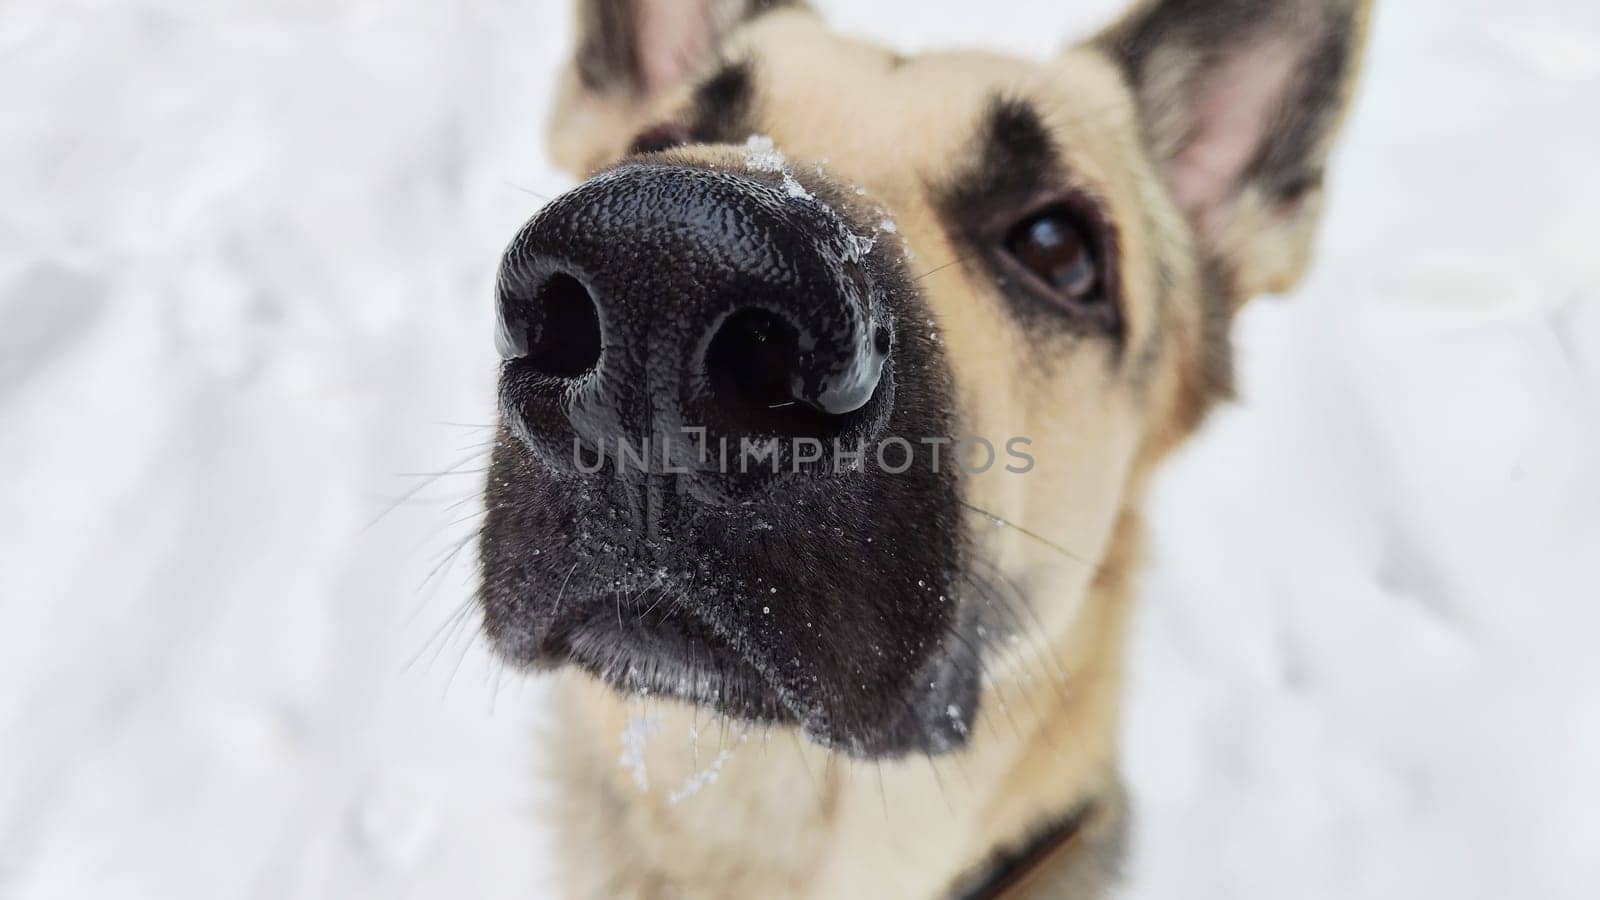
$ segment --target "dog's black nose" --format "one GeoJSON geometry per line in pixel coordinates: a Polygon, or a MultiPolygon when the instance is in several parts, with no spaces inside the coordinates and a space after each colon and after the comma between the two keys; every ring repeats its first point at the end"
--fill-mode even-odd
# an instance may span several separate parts
{"type": "Polygon", "coordinates": [[[579,449],[614,457],[620,442],[649,448],[657,462],[705,472],[710,465],[727,466],[727,453],[708,449],[775,438],[859,442],[883,422],[892,401],[892,373],[885,373],[895,332],[868,254],[872,239],[857,234],[842,215],[795,184],[770,183],[750,175],[675,166],[631,165],[596,177],[549,204],[525,226],[506,253],[500,274],[498,343],[507,362],[502,384],[502,410],[520,436],[550,461],[580,461],[579,449]]]}

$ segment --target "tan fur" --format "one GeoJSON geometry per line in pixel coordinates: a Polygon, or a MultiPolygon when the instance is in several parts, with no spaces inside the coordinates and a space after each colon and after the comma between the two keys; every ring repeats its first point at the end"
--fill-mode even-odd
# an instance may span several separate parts
{"type": "MultiPolygon", "coordinates": [[[[575,671],[561,676],[562,732],[553,738],[565,891],[576,897],[941,897],[1000,848],[1021,843],[1044,819],[1089,801],[1096,810],[1072,851],[1039,875],[1028,895],[1095,897],[1110,878],[1123,815],[1116,747],[1125,640],[1141,543],[1139,509],[1152,469],[1193,430],[1225,388],[1207,318],[1258,291],[1288,289],[1304,271],[1321,191],[1313,190],[1287,211],[1247,191],[1227,209],[1215,235],[1199,235],[1176,203],[1143,139],[1138,100],[1111,59],[1090,44],[1040,65],[978,53],[934,54],[899,63],[880,47],[839,37],[806,11],[778,11],[732,33],[721,57],[756,60],[762,125],[795,166],[821,166],[832,178],[865,189],[862,210],[881,209],[916,255],[910,266],[927,298],[955,374],[967,434],[1029,436],[1038,468],[1023,478],[997,469],[963,484],[964,499],[1029,531],[971,516],[977,550],[1031,601],[1027,629],[992,663],[971,745],[952,755],[875,764],[837,756],[782,728],[768,731],[722,722],[673,701],[624,698],[575,671]],[[970,155],[973,126],[997,90],[1026,99],[1042,111],[1079,186],[1101,199],[1118,225],[1127,337],[1122,359],[1104,342],[1067,338],[1044,355],[978,269],[950,264],[959,257],[934,211],[928,188],[953,176],[970,155]],[[658,728],[645,745],[646,790],[619,761],[630,722],[654,716],[658,728]],[[1197,243],[1205,239],[1227,264],[1228,297],[1211,298],[1197,243]],[[728,747],[715,782],[675,804],[669,795],[716,761],[728,747]]],[[[617,158],[633,132],[682,108],[688,88],[608,104],[568,78],[552,143],[557,159],[580,174],[617,158]]],[[[736,152],[693,150],[707,165],[737,165],[736,152]]]]}
{"type": "Polygon", "coordinates": [[[650,107],[645,100],[620,90],[607,95],[596,95],[586,90],[575,71],[570,69],[563,73],[558,87],[552,120],[561,124],[551,129],[547,149],[553,162],[570,172],[585,173],[593,171],[622,152],[640,122],[644,120],[650,107]]]}

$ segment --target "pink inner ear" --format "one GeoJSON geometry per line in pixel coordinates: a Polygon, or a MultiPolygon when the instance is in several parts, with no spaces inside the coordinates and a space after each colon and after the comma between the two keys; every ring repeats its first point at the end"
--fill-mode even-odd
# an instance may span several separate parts
{"type": "Polygon", "coordinates": [[[1192,129],[1189,141],[1168,165],[1168,178],[1177,202],[1207,231],[1217,224],[1214,216],[1240,189],[1242,176],[1261,148],[1307,46],[1304,42],[1280,36],[1261,41],[1206,75],[1192,108],[1192,129]]]}
{"type": "Polygon", "coordinates": [[[638,28],[638,61],[647,94],[653,95],[675,86],[693,72],[710,49],[710,19],[709,0],[634,0],[637,4],[638,28]]]}

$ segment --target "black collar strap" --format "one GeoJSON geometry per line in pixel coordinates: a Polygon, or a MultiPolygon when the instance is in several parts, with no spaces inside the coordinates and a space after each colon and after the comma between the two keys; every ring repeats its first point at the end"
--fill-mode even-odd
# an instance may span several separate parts
{"type": "Polygon", "coordinates": [[[1034,836],[1016,852],[1002,853],[981,876],[956,891],[954,896],[960,900],[1006,900],[1019,896],[1054,862],[1073,849],[1095,810],[1094,803],[1084,802],[1034,836]]]}

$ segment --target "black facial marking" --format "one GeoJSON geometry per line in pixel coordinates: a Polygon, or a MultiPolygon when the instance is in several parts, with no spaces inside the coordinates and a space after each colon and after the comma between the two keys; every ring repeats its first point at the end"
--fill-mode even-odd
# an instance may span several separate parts
{"type": "Polygon", "coordinates": [[[944,206],[954,212],[991,211],[1002,204],[1021,202],[1051,181],[1059,166],[1059,157],[1055,142],[1037,110],[1025,100],[997,95],[990,103],[973,144],[975,157],[944,191],[944,206]]]}
{"type": "Polygon", "coordinates": [[[653,124],[637,135],[629,149],[630,154],[653,153],[695,143],[735,143],[755,132],[753,110],[754,101],[753,64],[745,60],[723,64],[697,85],[687,111],[672,120],[653,124]]]}
{"type": "Polygon", "coordinates": [[[690,131],[696,141],[707,143],[730,143],[740,141],[755,131],[753,120],[754,90],[754,67],[751,61],[743,60],[723,65],[695,89],[690,116],[690,131]]]}

